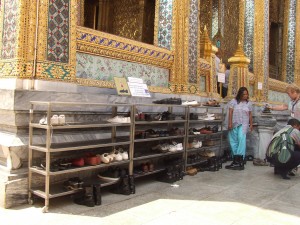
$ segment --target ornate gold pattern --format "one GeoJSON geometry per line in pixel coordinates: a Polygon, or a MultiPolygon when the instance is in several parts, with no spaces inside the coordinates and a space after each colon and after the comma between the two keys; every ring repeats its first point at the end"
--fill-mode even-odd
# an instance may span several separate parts
{"type": "Polygon", "coordinates": [[[254,32],[254,64],[253,62],[254,68],[254,73],[256,77],[256,83],[254,86],[254,96],[258,96],[258,100],[267,101],[268,81],[267,83],[268,74],[265,74],[266,70],[265,71],[266,66],[268,69],[268,63],[269,63],[266,59],[265,55],[269,53],[265,52],[266,48],[265,44],[266,42],[265,38],[266,40],[265,31],[267,29],[269,29],[269,27],[265,27],[265,16],[267,12],[265,12],[266,9],[265,4],[266,0],[261,0],[263,1],[255,1],[255,17],[254,32]],[[257,85],[258,82],[262,82],[263,90],[258,90],[257,85]]]}
{"type": "Polygon", "coordinates": [[[245,0],[240,0],[239,3],[239,34],[238,39],[242,46],[244,46],[244,29],[245,25],[244,27],[245,13],[245,0]]]}
{"type": "Polygon", "coordinates": [[[76,19],[77,17],[77,22],[76,22],[78,26],[83,26],[84,24],[84,6],[85,0],[75,0],[77,1],[76,3],[77,15],[76,19]]]}
{"type": "Polygon", "coordinates": [[[300,63],[299,65],[300,57],[300,12],[300,2],[298,1],[296,5],[296,21],[295,44],[295,61],[294,78],[294,83],[296,83],[299,87],[300,85],[300,63]]]}
{"type": "Polygon", "coordinates": [[[269,78],[269,89],[274,91],[281,92],[285,93],[286,92],[286,88],[288,85],[289,84],[278,80],[277,80],[269,78]]]}
{"type": "Polygon", "coordinates": [[[159,14],[160,0],[155,0],[155,11],[154,26],[154,39],[153,41],[155,46],[158,46],[158,30],[159,18],[159,14]]]}

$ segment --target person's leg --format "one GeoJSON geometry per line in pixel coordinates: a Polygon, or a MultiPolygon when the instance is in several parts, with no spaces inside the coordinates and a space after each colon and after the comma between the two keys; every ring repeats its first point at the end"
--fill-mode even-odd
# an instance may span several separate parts
{"type": "Polygon", "coordinates": [[[243,127],[241,125],[237,127],[238,143],[236,154],[237,155],[242,155],[244,159],[245,158],[246,150],[246,134],[244,134],[243,129],[243,127]]]}
{"type": "Polygon", "coordinates": [[[235,128],[231,129],[228,133],[228,138],[231,150],[232,157],[234,155],[236,155],[238,147],[238,135],[237,128],[235,128]]]}

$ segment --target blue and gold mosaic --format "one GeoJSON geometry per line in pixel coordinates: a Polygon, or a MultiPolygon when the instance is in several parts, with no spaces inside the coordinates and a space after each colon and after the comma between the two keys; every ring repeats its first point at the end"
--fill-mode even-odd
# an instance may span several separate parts
{"type": "Polygon", "coordinates": [[[160,0],[159,11],[159,15],[158,34],[158,46],[161,47],[171,50],[172,46],[171,47],[172,33],[173,11],[173,0],[160,0]]]}
{"type": "Polygon", "coordinates": [[[47,60],[55,62],[68,63],[69,59],[69,0],[49,0],[48,28],[47,47],[47,60]]]}

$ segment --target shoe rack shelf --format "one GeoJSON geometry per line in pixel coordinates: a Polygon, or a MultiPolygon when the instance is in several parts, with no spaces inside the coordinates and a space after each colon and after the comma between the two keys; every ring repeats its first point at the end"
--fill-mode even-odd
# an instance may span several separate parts
{"type": "Polygon", "coordinates": [[[186,106],[161,104],[136,104],[134,107],[133,129],[132,131],[135,136],[133,140],[133,148],[132,157],[133,161],[130,170],[134,175],[135,178],[146,176],[161,172],[166,170],[166,166],[160,164],[156,164],[153,171],[143,172],[139,166],[144,162],[157,160],[172,156],[177,156],[183,159],[185,148],[187,120],[182,118],[187,118],[188,109],[186,106]],[[182,143],[182,149],[173,151],[156,152],[152,148],[159,145],[167,143],[171,145],[172,141],[178,143],[182,143]],[[150,131],[151,136],[143,135],[146,137],[140,138],[136,137],[136,134],[140,132],[138,131],[146,133],[150,131]],[[180,134],[172,134],[168,132],[176,128],[180,129],[183,132],[180,134]],[[140,171],[139,173],[135,173],[136,169],[140,171]],[[163,132],[163,135],[158,134],[163,132]]]}
{"type": "Polygon", "coordinates": [[[187,132],[186,143],[185,161],[184,166],[185,164],[185,168],[192,166],[196,166],[207,162],[207,159],[199,157],[200,158],[191,163],[189,163],[188,157],[194,154],[198,155],[197,154],[201,152],[210,151],[216,152],[222,150],[223,128],[224,112],[222,107],[198,106],[189,106],[188,109],[187,132]],[[192,130],[201,132],[201,128],[204,129],[214,127],[216,126],[219,127],[212,133],[196,133],[198,134],[191,133],[192,130]],[[196,148],[189,145],[194,139],[202,143],[200,148],[196,148]],[[204,146],[206,140],[210,140],[215,143],[211,146],[204,146]],[[194,115],[194,118],[191,118],[191,115],[194,115]]]}
{"type": "MultiPolygon", "coordinates": [[[[71,190],[64,190],[62,183],[54,184],[50,180],[58,175],[65,175],[82,171],[101,169],[110,167],[123,165],[129,169],[131,162],[131,156],[133,139],[132,130],[132,125],[131,121],[126,122],[122,121],[107,122],[107,119],[116,117],[118,114],[124,115],[129,112],[132,119],[132,105],[128,104],[109,104],[111,105],[96,103],[60,102],[46,102],[32,101],[30,108],[29,139],[29,158],[28,162],[29,172],[29,180],[28,184],[29,192],[29,196],[28,203],[33,204],[33,194],[45,199],[45,204],[42,211],[47,213],[49,206],[49,199],[62,196],[73,194],[81,189],[71,190]],[[86,153],[85,151],[96,154],[104,153],[108,148],[112,149],[117,146],[127,146],[129,154],[129,159],[120,161],[113,162],[106,164],[102,163],[97,165],[91,165],[68,168],[63,170],[53,171],[51,168],[51,162],[56,154],[68,154],[71,158],[74,153],[86,153]],[[92,114],[98,113],[105,118],[90,122],[89,119],[84,118],[77,122],[67,121],[70,120],[76,120],[76,117],[72,118],[65,117],[65,124],[55,125],[51,125],[51,117],[59,112],[69,112],[71,116],[75,112],[92,112],[92,114]],[[58,143],[53,141],[53,136],[63,134],[69,135],[72,134],[79,134],[87,131],[100,132],[98,140],[84,141],[76,141],[76,136],[68,142],[58,143]],[[33,176],[37,175],[44,177],[44,184],[40,187],[35,187],[33,176]],[[37,156],[37,155],[44,154],[45,165],[43,169],[40,165],[35,165],[37,156]],[[39,124],[42,115],[46,115],[46,124],[39,124]],[[44,143],[38,143],[41,135],[44,143]],[[106,136],[102,138],[102,132],[106,132],[106,136]],[[72,156],[69,154],[66,152],[72,152],[72,156]]],[[[113,185],[116,181],[105,182],[103,181],[98,181],[103,186],[113,185]]]]}

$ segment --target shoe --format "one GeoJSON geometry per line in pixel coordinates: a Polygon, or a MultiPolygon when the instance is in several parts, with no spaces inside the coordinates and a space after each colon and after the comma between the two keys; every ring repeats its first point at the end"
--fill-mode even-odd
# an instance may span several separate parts
{"type": "Polygon", "coordinates": [[[298,168],[297,167],[288,172],[288,175],[291,176],[296,176],[298,168]]]}
{"type": "Polygon", "coordinates": [[[128,160],[129,158],[128,152],[123,150],[122,148],[118,148],[120,149],[118,150],[120,153],[122,157],[122,160],[128,160]]]}
{"type": "Polygon", "coordinates": [[[115,157],[115,161],[122,161],[123,159],[122,154],[117,150],[114,151],[115,157]]]}
{"type": "Polygon", "coordinates": [[[86,156],[84,159],[84,163],[85,165],[89,165],[94,166],[100,164],[99,162],[99,158],[96,156],[86,156]]]}
{"type": "Polygon", "coordinates": [[[74,166],[81,167],[85,165],[84,162],[84,158],[76,158],[78,159],[73,159],[72,164],[74,166]]]}
{"type": "Polygon", "coordinates": [[[159,144],[151,148],[152,150],[161,152],[162,153],[168,152],[170,148],[170,145],[165,143],[166,144],[159,144]]]}
{"type": "Polygon", "coordinates": [[[58,118],[58,125],[65,125],[65,115],[59,115],[58,118]]]}
{"type": "Polygon", "coordinates": [[[39,120],[39,124],[43,125],[47,125],[47,117],[46,116],[42,116],[44,117],[39,120]]]}
{"type": "Polygon", "coordinates": [[[108,153],[105,153],[101,155],[100,158],[101,158],[101,162],[102,162],[106,164],[110,163],[111,159],[108,153]]]}
{"type": "Polygon", "coordinates": [[[107,120],[108,122],[113,123],[129,123],[131,122],[130,117],[126,117],[116,116],[115,117],[107,120]]]}
{"type": "Polygon", "coordinates": [[[192,148],[198,148],[202,147],[202,142],[197,140],[194,140],[192,143],[192,148]]]}
{"type": "Polygon", "coordinates": [[[50,120],[50,124],[54,126],[59,125],[59,122],[58,115],[53,115],[50,120]]]}
{"type": "Polygon", "coordinates": [[[263,160],[259,159],[260,158],[256,158],[254,159],[253,160],[253,165],[258,166],[269,166],[269,164],[263,160]]]}
{"type": "Polygon", "coordinates": [[[197,169],[192,167],[188,167],[186,170],[186,174],[192,176],[196,175],[198,171],[197,170],[197,169]]]}
{"type": "Polygon", "coordinates": [[[199,103],[197,101],[193,100],[191,101],[186,101],[181,104],[185,106],[199,105],[199,103]]]}

